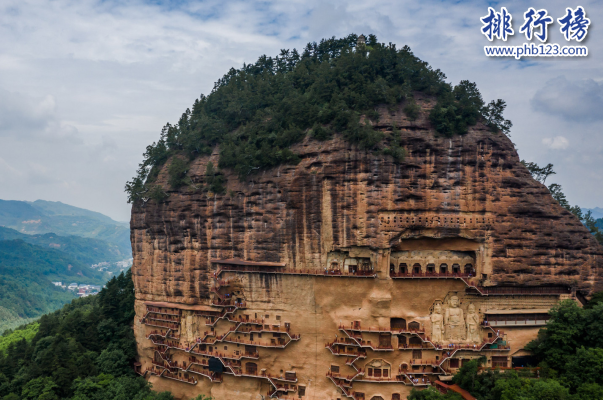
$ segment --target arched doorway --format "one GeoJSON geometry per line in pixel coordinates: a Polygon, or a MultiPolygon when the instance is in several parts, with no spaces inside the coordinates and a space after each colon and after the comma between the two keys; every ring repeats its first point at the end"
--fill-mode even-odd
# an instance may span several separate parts
{"type": "Polygon", "coordinates": [[[448,271],[448,265],[444,263],[440,265],[440,269],[439,273],[442,274],[446,274],[448,271]]]}
{"type": "Polygon", "coordinates": [[[413,274],[419,274],[423,271],[422,270],[421,264],[417,263],[416,262],[413,266],[413,274]]]}
{"type": "Polygon", "coordinates": [[[407,274],[408,272],[408,267],[406,263],[400,263],[399,266],[399,273],[402,274],[407,274]]]}
{"type": "Polygon", "coordinates": [[[475,271],[472,264],[466,264],[464,267],[464,272],[465,274],[469,274],[473,276],[475,276],[475,271]]]}
{"type": "Polygon", "coordinates": [[[460,272],[460,265],[455,263],[455,264],[452,265],[452,273],[455,274],[459,274],[460,272]]]}
{"type": "Polygon", "coordinates": [[[429,263],[428,265],[427,263],[426,272],[429,273],[434,273],[435,271],[435,264],[431,263],[429,263]]]}

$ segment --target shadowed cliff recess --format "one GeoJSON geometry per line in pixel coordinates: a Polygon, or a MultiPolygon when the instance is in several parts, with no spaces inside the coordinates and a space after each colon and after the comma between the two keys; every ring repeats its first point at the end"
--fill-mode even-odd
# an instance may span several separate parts
{"type": "Polygon", "coordinates": [[[577,302],[601,289],[602,249],[576,216],[561,206],[520,161],[508,134],[511,124],[502,117],[503,100],[485,104],[475,85],[465,80],[455,87],[444,81],[444,75],[413,56],[409,49],[378,43],[375,37],[350,36],[308,45],[302,54],[291,50],[229,72],[174,125],[166,125],[159,141],[148,147],[136,178],[127,184],[132,207],[131,232],[137,320],[134,325],[141,365],[139,371],[161,390],[168,389],[181,398],[204,392],[216,398],[302,398],[401,399],[416,389],[449,379],[466,361],[484,356],[487,368],[514,366],[531,353],[526,346],[548,322],[548,310],[564,299],[577,302]]]}

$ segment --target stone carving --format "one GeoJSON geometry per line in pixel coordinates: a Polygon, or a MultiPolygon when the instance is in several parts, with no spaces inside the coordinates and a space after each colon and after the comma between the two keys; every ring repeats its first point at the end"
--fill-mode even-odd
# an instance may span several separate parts
{"type": "Polygon", "coordinates": [[[444,332],[445,334],[444,326],[444,322],[442,312],[442,308],[440,303],[435,303],[434,310],[430,318],[432,325],[432,342],[439,343],[443,342],[444,332]]]}
{"type": "Polygon", "coordinates": [[[467,337],[468,342],[478,344],[476,343],[481,343],[482,339],[480,333],[480,324],[479,320],[480,320],[479,316],[476,312],[475,306],[473,304],[469,304],[467,311],[466,319],[467,337]]]}
{"type": "Polygon", "coordinates": [[[444,317],[444,322],[446,334],[446,339],[453,341],[460,341],[465,339],[465,323],[463,314],[463,310],[459,306],[459,300],[457,296],[452,296],[449,301],[449,307],[446,309],[444,317]]]}

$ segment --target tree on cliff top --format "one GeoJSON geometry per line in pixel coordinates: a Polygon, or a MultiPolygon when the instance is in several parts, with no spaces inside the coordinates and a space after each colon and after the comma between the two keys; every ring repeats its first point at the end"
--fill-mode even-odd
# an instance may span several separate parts
{"type": "MultiPolygon", "coordinates": [[[[446,82],[444,74],[416,57],[407,45],[398,50],[395,45],[379,43],[374,35],[369,35],[366,46],[356,47],[357,36],[353,34],[340,39],[332,38],[308,44],[300,55],[297,50],[284,50],[276,57],[261,56],[254,64],[245,64],[239,69],[232,69],[216,82],[211,93],[196,100],[191,108],[184,112],[176,125],[167,124],[163,129],[159,141],[148,146],[135,178],[126,185],[130,202],[150,198],[150,184],[155,181],[162,166],[175,155],[191,160],[210,153],[220,144],[220,156],[218,167],[232,169],[242,180],[257,171],[283,164],[296,164],[300,159],[289,147],[301,141],[310,131],[317,140],[330,140],[334,131],[360,148],[392,155],[397,162],[401,161],[403,153],[398,141],[373,128],[369,121],[378,121],[377,105],[386,105],[392,110],[405,99],[409,99],[405,109],[411,119],[417,118],[418,111],[412,99],[413,92],[423,92],[438,99],[429,118],[440,135],[466,134],[468,127],[481,120],[494,131],[508,132],[510,122],[501,117],[505,104],[501,99],[486,106],[474,82],[463,81],[456,87],[446,82]]],[[[177,160],[169,173],[171,186],[175,189],[183,183],[187,169],[177,160]]]]}
{"type": "MultiPolygon", "coordinates": [[[[590,231],[594,235],[596,240],[601,244],[603,244],[603,232],[601,232],[597,226],[597,222],[592,215],[590,210],[585,214],[582,213],[582,209],[577,205],[571,206],[562,189],[562,186],[556,183],[552,183],[547,187],[552,196],[561,206],[575,215],[590,231]]],[[[544,167],[540,167],[537,163],[521,160],[521,162],[528,170],[534,179],[544,184],[548,176],[556,174],[553,169],[553,164],[549,163],[544,167]]]]}

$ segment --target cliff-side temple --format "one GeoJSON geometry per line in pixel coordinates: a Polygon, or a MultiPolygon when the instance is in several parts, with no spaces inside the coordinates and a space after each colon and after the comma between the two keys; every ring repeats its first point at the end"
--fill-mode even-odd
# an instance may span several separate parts
{"type": "MultiPolygon", "coordinates": [[[[401,143],[408,155],[402,164],[355,148],[337,137],[327,143],[307,139],[295,148],[302,160],[297,166],[284,166],[262,173],[246,184],[228,175],[228,196],[174,190],[166,201],[134,205],[132,220],[137,319],[134,327],[140,356],[139,372],[149,379],[156,390],[170,390],[178,397],[189,398],[201,393],[220,399],[404,399],[412,389],[447,380],[468,360],[485,355],[488,368],[523,366],[528,355],[524,347],[547,322],[547,311],[564,298],[578,301],[601,287],[601,250],[584,226],[553,200],[545,187],[533,179],[520,162],[510,140],[478,124],[464,136],[445,138],[435,136],[424,116],[411,123],[400,113],[383,113],[378,129],[401,128],[401,143]]],[[[195,160],[188,174],[203,179],[209,159],[217,164],[218,153],[195,160]]],[[[423,110],[429,110],[434,101],[415,95],[423,110]]],[[[165,169],[159,174],[158,182],[167,182],[165,169]]]]}

